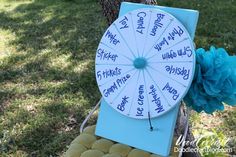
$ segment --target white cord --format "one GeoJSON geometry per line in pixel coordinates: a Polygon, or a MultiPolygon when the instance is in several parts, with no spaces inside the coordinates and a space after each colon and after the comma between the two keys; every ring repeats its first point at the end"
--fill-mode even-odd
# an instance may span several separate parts
{"type": "Polygon", "coordinates": [[[99,106],[101,102],[102,98],[97,102],[97,103],[93,109],[92,108],[92,112],[91,110],[90,112],[87,116],[83,122],[80,127],[80,133],[82,133],[84,129],[84,127],[87,122],[93,114],[97,109],[99,106]]]}
{"type": "Polygon", "coordinates": [[[184,134],[182,142],[183,140],[183,142],[181,146],[181,147],[178,157],[182,157],[183,151],[182,151],[184,147],[186,138],[187,136],[187,134],[189,126],[189,115],[190,111],[188,107],[187,106],[187,111],[186,124],[184,134]]]}

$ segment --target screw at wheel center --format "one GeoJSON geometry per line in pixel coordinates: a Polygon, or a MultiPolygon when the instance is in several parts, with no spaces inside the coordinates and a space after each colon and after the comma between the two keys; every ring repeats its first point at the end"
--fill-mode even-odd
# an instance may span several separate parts
{"type": "Polygon", "coordinates": [[[133,62],[134,67],[137,69],[144,69],[147,65],[147,60],[146,59],[142,57],[137,57],[139,58],[136,58],[133,62]]]}

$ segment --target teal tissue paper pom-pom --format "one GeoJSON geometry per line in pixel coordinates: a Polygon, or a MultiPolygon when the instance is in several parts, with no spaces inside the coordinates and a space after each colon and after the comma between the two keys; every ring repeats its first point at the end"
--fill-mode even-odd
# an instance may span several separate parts
{"type": "Polygon", "coordinates": [[[185,103],[193,109],[198,112],[204,111],[210,114],[217,110],[224,110],[224,106],[223,102],[229,105],[235,106],[236,102],[236,60],[235,56],[229,56],[225,49],[221,48],[216,48],[212,46],[208,52],[202,48],[196,49],[196,64],[195,75],[191,86],[187,94],[184,99],[185,103]]]}

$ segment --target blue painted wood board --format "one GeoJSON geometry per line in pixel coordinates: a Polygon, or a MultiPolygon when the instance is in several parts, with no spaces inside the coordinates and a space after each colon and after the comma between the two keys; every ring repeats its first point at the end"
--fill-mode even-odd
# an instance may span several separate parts
{"type": "MultiPolygon", "coordinates": [[[[148,120],[140,120],[127,117],[121,114],[116,111],[111,107],[103,100],[102,100],[95,133],[97,135],[109,139],[140,149],[164,156],[168,156],[170,151],[171,146],[173,137],[173,135],[179,108],[179,104],[173,109],[165,114],[157,118],[152,119],[152,123],[154,127],[154,131],[151,132],[149,129],[150,128],[148,120]]],[[[183,23],[193,39],[196,28],[198,17],[198,11],[182,9],[165,7],[148,5],[123,2],[121,6],[119,17],[130,11],[141,8],[152,8],[154,7],[165,11],[170,13],[183,23]]]]}

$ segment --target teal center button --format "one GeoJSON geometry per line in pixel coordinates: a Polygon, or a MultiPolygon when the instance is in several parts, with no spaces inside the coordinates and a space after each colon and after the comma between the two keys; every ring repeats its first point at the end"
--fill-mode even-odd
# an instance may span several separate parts
{"type": "Polygon", "coordinates": [[[139,58],[136,58],[133,62],[134,67],[137,69],[144,69],[147,65],[147,60],[146,59],[142,57],[137,57],[139,58]]]}

